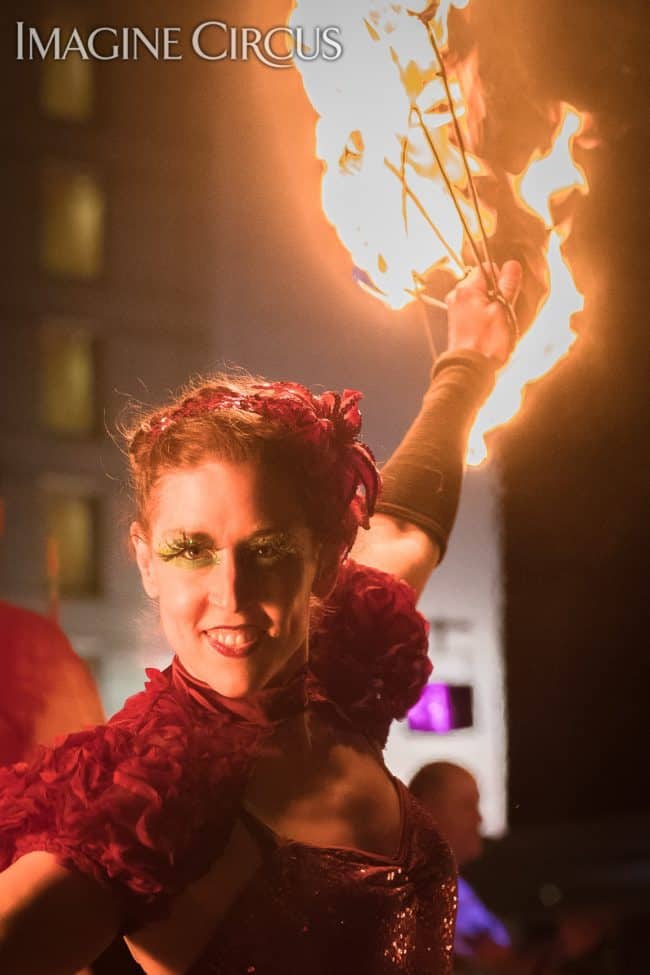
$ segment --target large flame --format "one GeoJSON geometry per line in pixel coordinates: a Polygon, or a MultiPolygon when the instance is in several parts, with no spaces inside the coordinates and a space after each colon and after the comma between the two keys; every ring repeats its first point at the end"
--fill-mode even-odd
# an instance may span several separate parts
{"type": "MultiPolygon", "coordinates": [[[[296,0],[290,22],[313,30],[326,21],[340,26],[346,54],[337,62],[296,60],[307,94],[318,114],[316,153],[324,163],[322,194],[324,211],[353,258],[360,284],[396,310],[421,297],[425,281],[433,269],[448,269],[461,278],[473,249],[472,264],[483,254],[480,244],[482,228],[489,237],[496,229],[496,214],[477,199],[473,207],[467,168],[473,176],[490,171],[486,163],[470,152],[460,153],[459,130],[467,147],[475,145],[485,110],[475,52],[453,60],[447,50],[447,18],[452,7],[464,8],[470,0],[441,0],[408,5],[371,0],[296,0]],[[458,121],[455,126],[450,99],[458,121]]],[[[560,249],[570,230],[569,221],[554,227],[550,201],[573,189],[587,190],[586,178],[571,156],[573,143],[583,124],[579,113],[563,104],[551,149],[546,155],[535,152],[522,172],[512,178],[512,186],[521,206],[541,219],[545,225],[548,290],[536,318],[524,336],[477,419],[470,438],[468,462],[476,465],[486,457],[484,433],[510,419],[520,407],[523,387],[548,371],[573,343],[570,318],[583,304],[560,249]]]]}

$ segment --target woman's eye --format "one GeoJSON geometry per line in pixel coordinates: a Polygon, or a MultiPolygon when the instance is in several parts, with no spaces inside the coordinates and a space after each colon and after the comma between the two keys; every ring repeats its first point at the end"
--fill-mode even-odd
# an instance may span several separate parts
{"type": "Polygon", "coordinates": [[[272,565],[290,557],[293,551],[286,545],[275,542],[269,542],[267,543],[258,543],[253,546],[251,550],[254,558],[262,565],[272,565]]]}
{"type": "Polygon", "coordinates": [[[278,549],[271,545],[257,545],[254,550],[256,556],[262,560],[270,560],[278,557],[282,554],[278,549]]]}
{"type": "Polygon", "coordinates": [[[179,542],[174,541],[162,546],[158,553],[164,562],[185,563],[195,565],[200,565],[207,564],[215,559],[215,554],[213,548],[209,545],[199,540],[195,541],[187,539],[179,542]]]}
{"type": "Polygon", "coordinates": [[[180,557],[188,562],[200,565],[215,564],[219,561],[218,554],[212,546],[198,542],[194,543],[191,542],[186,544],[180,557]]]}
{"type": "Polygon", "coordinates": [[[202,557],[205,557],[206,553],[204,549],[197,545],[187,545],[184,550],[183,555],[187,560],[192,561],[197,560],[202,557]]]}

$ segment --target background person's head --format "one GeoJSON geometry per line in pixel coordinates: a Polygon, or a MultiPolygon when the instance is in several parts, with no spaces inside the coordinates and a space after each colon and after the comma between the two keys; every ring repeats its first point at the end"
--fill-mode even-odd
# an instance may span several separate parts
{"type": "Polygon", "coordinates": [[[414,776],[409,787],[412,792],[433,815],[442,833],[449,843],[460,867],[479,857],[482,851],[480,797],[476,781],[469,771],[458,765],[443,760],[425,765],[414,776]]]}
{"type": "Polygon", "coordinates": [[[130,531],[145,590],[159,603],[161,621],[168,641],[190,673],[229,697],[238,697],[284,679],[304,660],[311,607],[333,587],[341,559],[353,542],[365,509],[373,510],[377,474],[369,451],[355,439],[360,425],[356,394],[314,396],[296,384],[268,383],[257,378],[220,376],[186,392],[166,407],[139,418],[137,425],[126,433],[137,514],[130,531]]]}

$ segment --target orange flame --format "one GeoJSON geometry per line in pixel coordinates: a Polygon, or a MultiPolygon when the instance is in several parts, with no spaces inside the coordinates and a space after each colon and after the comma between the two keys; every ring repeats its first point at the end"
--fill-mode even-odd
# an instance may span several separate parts
{"type": "Polygon", "coordinates": [[[571,142],[582,132],[584,120],[569,104],[563,104],[560,122],[555,133],[551,150],[543,156],[536,151],[523,172],[512,181],[519,197],[535,215],[542,219],[549,230],[545,255],[547,266],[547,293],[535,319],[518,344],[507,366],[500,372],[495,389],[478,415],[470,435],[467,460],[470,465],[478,465],[488,456],[484,438],[487,432],[511,419],[521,407],[524,386],[545,374],[568,352],[577,336],[570,326],[572,314],[582,310],[584,301],[574,282],[570,269],[561,252],[561,246],[570,232],[570,221],[554,226],[550,205],[572,190],[589,191],[583,170],[574,161],[571,154],[571,142]]]}
{"type": "Polygon", "coordinates": [[[588,186],[584,171],[573,160],[571,151],[573,139],[582,132],[584,120],[580,113],[564,102],[561,106],[561,117],[554,136],[551,150],[545,156],[536,151],[523,172],[512,180],[517,194],[533,213],[543,220],[547,228],[553,228],[553,220],[550,210],[551,199],[563,192],[566,193],[576,189],[587,193],[588,186]]]}
{"type": "MultiPolygon", "coordinates": [[[[308,96],[318,114],[316,152],[323,161],[322,196],[324,210],[359,271],[360,284],[391,307],[399,310],[421,295],[427,277],[433,269],[450,269],[458,278],[465,273],[468,244],[472,244],[475,262],[483,253],[478,243],[482,229],[489,238],[496,230],[496,214],[478,199],[473,207],[468,169],[473,177],[490,169],[474,152],[461,153],[459,133],[467,146],[476,147],[485,110],[475,50],[462,59],[453,60],[447,50],[447,20],[451,8],[464,8],[470,0],[438,0],[413,6],[382,0],[366,0],[365,13],[348,0],[295,0],[291,23],[314,28],[326,20],[339,26],[346,50],[338,62],[296,60],[308,96]]],[[[521,406],[523,387],[547,372],[570,347],[576,337],[570,326],[571,315],[582,308],[582,300],[560,251],[571,225],[554,226],[551,206],[573,189],[587,192],[586,176],[572,158],[572,146],[584,123],[572,106],[561,105],[561,117],[548,154],[535,152],[522,172],[510,180],[521,206],[541,219],[547,229],[546,252],[548,292],[534,321],[500,375],[494,391],[478,416],[469,441],[468,462],[476,465],[486,457],[484,433],[510,419],[521,406]]]]}

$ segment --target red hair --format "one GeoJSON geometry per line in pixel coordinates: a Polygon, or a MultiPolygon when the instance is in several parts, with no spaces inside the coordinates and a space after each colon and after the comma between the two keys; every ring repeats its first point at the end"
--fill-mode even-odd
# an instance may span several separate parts
{"type": "Polygon", "coordinates": [[[343,557],[352,547],[359,525],[366,526],[375,504],[380,480],[371,450],[358,439],[362,419],[357,405],[362,394],[349,390],[314,395],[302,385],[285,382],[267,382],[257,376],[218,374],[184,389],[179,396],[160,409],[141,413],[136,423],[125,431],[138,519],[146,530],[152,493],[161,475],[172,470],[191,468],[209,456],[233,462],[256,461],[288,476],[296,484],[306,521],[318,540],[336,544],[343,557]]]}

